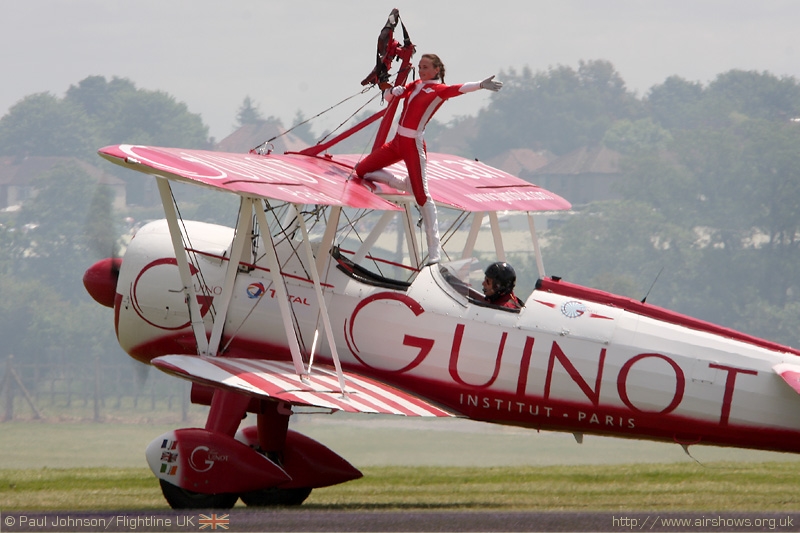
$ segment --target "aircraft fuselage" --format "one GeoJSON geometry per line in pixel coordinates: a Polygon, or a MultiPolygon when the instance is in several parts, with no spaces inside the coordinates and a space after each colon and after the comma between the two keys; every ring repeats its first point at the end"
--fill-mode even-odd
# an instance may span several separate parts
{"type": "MultiPolygon", "coordinates": [[[[379,379],[432,400],[461,415],[477,420],[542,429],[587,433],[798,452],[800,448],[800,398],[772,368],[777,364],[794,362],[798,355],[625,310],[626,309],[548,290],[534,290],[519,313],[474,304],[448,283],[437,267],[423,269],[407,289],[376,286],[352,278],[336,267],[332,258],[322,276],[322,285],[338,351],[344,367],[379,379]]],[[[118,337],[124,350],[144,362],[165,354],[195,354],[188,313],[166,225],[159,221],[143,228],[129,245],[120,273],[115,309],[118,337]]],[[[222,356],[286,360],[290,358],[275,289],[266,268],[257,265],[238,274],[226,319],[222,356]]],[[[198,259],[191,273],[204,321],[210,333],[217,300],[221,298],[228,248],[233,234],[231,229],[194,223],[188,226],[198,259]]],[[[306,358],[310,352],[320,316],[313,289],[297,256],[284,244],[282,270],[306,358]]],[[[314,360],[330,360],[330,348],[320,341],[314,360]]]]}

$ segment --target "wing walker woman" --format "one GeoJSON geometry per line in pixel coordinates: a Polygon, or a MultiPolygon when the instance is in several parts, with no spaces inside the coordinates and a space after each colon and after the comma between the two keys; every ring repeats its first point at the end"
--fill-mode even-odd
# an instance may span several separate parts
{"type": "Polygon", "coordinates": [[[388,103],[397,97],[405,100],[395,137],[359,162],[355,170],[357,175],[362,178],[383,183],[401,191],[412,192],[419,207],[425,228],[428,251],[427,265],[438,263],[441,259],[440,244],[436,207],[428,191],[426,172],[426,147],[423,135],[427,124],[445,100],[482,89],[498,92],[504,85],[491,76],[479,82],[450,85],[444,84],[445,66],[436,54],[424,54],[420,59],[418,66],[419,79],[406,85],[389,88],[384,91],[384,97],[388,103]],[[384,168],[401,160],[405,162],[408,174],[408,182],[391,174],[384,168]]]}

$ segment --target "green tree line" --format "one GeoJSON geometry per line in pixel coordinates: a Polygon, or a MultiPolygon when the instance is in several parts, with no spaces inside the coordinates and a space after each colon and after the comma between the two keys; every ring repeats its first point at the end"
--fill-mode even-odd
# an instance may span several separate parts
{"type": "Polygon", "coordinates": [[[87,373],[98,356],[107,361],[115,357],[120,364],[133,365],[132,360],[124,357],[114,337],[113,312],[94,303],[82,288],[82,274],[92,263],[117,252],[127,213],[111,211],[111,193],[87,173],[85,162],[130,181],[134,192],[143,180],[135,181],[123,171],[101,161],[96,154],[99,147],[125,142],[209,149],[208,129],[198,114],[190,113],[187,106],[164,92],[139,89],[128,79],[91,76],[70,87],[62,99],[46,92],[30,95],[17,102],[0,120],[0,154],[13,164],[34,156],[70,158],[46,172],[30,178],[38,193],[23,203],[19,212],[0,213],[0,332],[4,341],[0,357],[11,355],[20,363],[30,362],[81,361],[87,364],[87,373]]]}
{"type": "MultiPolygon", "coordinates": [[[[572,281],[641,298],[658,276],[648,302],[791,345],[797,345],[800,334],[800,149],[800,84],[793,78],[778,77],[768,73],[732,71],[721,74],[706,86],[672,76],[639,99],[632,98],[606,62],[602,68],[584,66],[571,76],[559,68],[530,77],[547,80],[520,87],[520,93],[547,86],[555,76],[571,88],[576,108],[585,100],[582,88],[593,87],[598,101],[609,105],[582,106],[589,114],[580,114],[585,144],[603,144],[622,153],[622,175],[617,188],[621,200],[591,203],[549,235],[547,258],[549,271],[572,281]],[[595,75],[582,76],[582,70],[593,70],[595,75]]],[[[558,153],[576,148],[579,137],[546,136],[534,127],[529,132],[528,143],[558,153]]],[[[557,104],[539,112],[554,114],[557,104]]],[[[516,83],[506,100],[516,98],[516,83]]]]}
{"type": "MultiPolygon", "coordinates": [[[[466,119],[474,119],[475,129],[464,154],[486,159],[513,148],[528,148],[563,155],[579,147],[605,145],[623,154],[617,201],[590,203],[546,233],[545,261],[549,272],[574,282],[642,298],[658,275],[647,301],[787,344],[797,344],[800,307],[798,276],[798,226],[800,222],[800,171],[797,146],[800,134],[800,83],[765,72],[729,71],[705,85],[673,76],[641,96],[631,91],[610,62],[598,60],[536,72],[510,70],[499,76],[506,84],[476,116],[430,125],[427,144],[435,151],[438,137],[461,129],[466,119]]],[[[120,351],[113,336],[112,311],[97,307],[82,290],[81,275],[92,262],[113,252],[130,214],[108,209],[108,192],[98,187],[79,165],[65,165],[37,178],[40,193],[15,213],[0,213],[0,332],[6,340],[1,355],[42,358],[55,346],[70,349],[71,356],[91,362],[94,357],[120,351]]],[[[95,155],[100,146],[125,142],[209,149],[208,129],[200,117],[166,93],[139,89],[131,80],[93,76],[76,83],[60,98],[47,93],[29,95],[0,117],[0,155],[16,159],[34,156],[69,155],[113,173],[117,171],[95,155]]],[[[241,124],[264,119],[248,96],[234,119],[241,124]]],[[[522,277],[536,270],[529,257],[514,257],[522,277]]],[[[137,220],[160,217],[160,210],[143,207],[134,215],[137,220]]],[[[303,125],[302,137],[313,138],[309,125],[303,125]]],[[[215,205],[200,196],[196,205],[215,205]]],[[[304,121],[299,111],[294,123],[304,121]]]]}

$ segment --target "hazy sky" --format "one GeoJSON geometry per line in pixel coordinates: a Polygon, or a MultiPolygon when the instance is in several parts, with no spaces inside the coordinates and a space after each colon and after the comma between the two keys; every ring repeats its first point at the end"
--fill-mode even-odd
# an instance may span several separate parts
{"type": "MultiPolygon", "coordinates": [[[[0,9],[3,30],[0,34],[0,114],[4,115],[10,107],[27,95],[45,91],[61,97],[70,86],[91,75],[128,77],[140,88],[165,91],[200,115],[218,141],[232,132],[236,113],[245,96],[251,96],[264,116],[278,115],[288,127],[299,108],[308,118],[360,90],[360,82],[373,67],[376,38],[392,7],[397,7],[419,52],[439,53],[446,65],[448,83],[478,80],[490,74],[527,67],[537,72],[559,64],[577,68],[579,60],[604,59],[612,63],[631,89],[642,95],[671,75],[705,83],[733,68],[800,77],[800,54],[797,43],[800,2],[789,0],[456,0],[393,0],[138,0],[127,3],[113,0],[5,1],[0,9]]],[[[445,121],[460,115],[474,115],[487,102],[488,94],[484,92],[447,102],[436,118],[445,121]]],[[[311,124],[316,132],[335,126],[343,117],[328,116],[311,124]]]]}

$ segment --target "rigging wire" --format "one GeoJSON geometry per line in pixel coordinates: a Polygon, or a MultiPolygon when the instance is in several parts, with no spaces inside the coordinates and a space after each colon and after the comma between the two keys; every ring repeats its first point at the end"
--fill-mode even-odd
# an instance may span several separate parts
{"type": "MultiPolygon", "coordinates": [[[[183,229],[181,237],[188,258],[197,271],[197,276],[200,286],[199,291],[203,296],[207,298],[210,303],[209,310],[212,320],[216,317],[216,312],[212,297],[211,297],[209,288],[205,280],[204,275],[199,263],[198,255],[195,251],[190,239],[188,229],[186,228],[185,221],[181,214],[179,206],[171,186],[169,188],[171,197],[176,211],[177,217],[183,229]]],[[[189,307],[189,312],[191,316],[191,307],[189,307]]]]}
{"type": "MultiPolygon", "coordinates": [[[[374,101],[378,96],[382,96],[382,92],[374,96],[356,110],[330,132],[317,142],[317,145],[321,144],[327,140],[333,134],[340,129],[351,119],[368,105],[374,101]]],[[[360,92],[363,93],[372,88],[373,87],[368,87],[360,92]]]]}
{"type": "Polygon", "coordinates": [[[262,300],[264,296],[270,289],[272,285],[271,280],[270,282],[261,294],[259,294],[256,300],[251,308],[243,318],[238,326],[229,337],[227,343],[219,351],[219,353],[226,353],[230,345],[236,338],[239,332],[248,320],[259,304],[262,300]]]}
{"type": "MultiPolygon", "coordinates": [[[[376,138],[378,133],[378,129],[375,129],[368,143],[364,145],[364,146],[358,160],[359,164],[362,161],[367,151],[369,146],[372,146],[376,138]]],[[[412,73],[412,81],[416,81],[416,69],[414,66],[410,66],[406,69],[400,70],[395,75],[395,82],[402,71],[403,72],[410,70],[412,73]]],[[[384,101],[383,98],[383,91],[381,91],[380,94],[382,98],[381,103],[382,105],[384,101]]],[[[376,98],[373,97],[370,102],[376,98]]],[[[364,106],[355,112],[357,112],[365,106],[364,106]]]]}
{"type": "MultiPolygon", "coordinates": [[[[359,91],[311,117],[293,126],[287,130],[274,136],[255,147],[250,151],[264,156],[266,147],[274,140],[287,134],[299,127],[317,118],[343,104],[353,98],[365,93],[373,87],[369,86],[359,91]]],[[[377,97],[378,95],[374,96],[346,119],[345,121],[334,129],[334,132],[340,128],[357,113],[377,97]]],[[[329,135],[316,143],[319,144],[325,140],[329,135]]]]}
{"type": "MultiPolygon", "coordinates": [[[[266,198],[262,203],[265,212],[270,214],[276,226],[274,230],[269,227],[263,229],[254,221],[254,243],[262,231],[270,233],[274,236],[283,235],[284,239],[278,241],[272,240],[274,249],[283,240],[287,240],[292,247],[293,251],[279,267],[281,272],[293,255],[297,255],[297,249],[291,242],[288,227],[293,226],[294,219],[285,226],[279,221],[285,217],[290,204],[285,203],[274,207],[266,198]],[[258,233],[255,232],[258,227],[258,233]]],[[[221,351],[226,351],[262,300],[265,294],[270,291],[274,283],[270,276],[269,283],[243,318],[221,351]]],[[[306,355],[309,353],[303,336],[295,307],[290,299],[288,303],[291,310],[293,326],[302,354],[306,355]]],[[[253,258],[255,265],[265,257],[265,252],[253,258]]]]}
{"type": "Polygon", "coordinates": [[[449,257],[446,251],[445,247],[452,237],[453,238],[464,224],[469,218],[469,213],[460,211],[456,218],[446,231],[443,232],[441,240],[441,249],[444,254],[449,257]]]}
{"type": "MultiPolygon", "coordinates": [[[[293,256],[298,258],[301,265],[302,265],[297,248],[290,238],[288,227],[295,225],[296,217],[284,227],[277,215],[269,200],[265,198],[262,205],[264,206],[265,212],[272,212],[275,218],[276,228],[274,232],[268,228],[264,229],[273,235],[272,244],[277,256],[277,247],[281,242],[286,241],[292,249],[292,253],[287,255],[283,264],[279,264],[279,269],[278,276],[283,276],[282,272],[293,256]],[[277,241],[273,238],[283,234],[283,239],[277,241]]],[[[295,307],[290,297],[288,302],[292,317],[293,327],[301,349],[301,354],[306,355],[309,353],[300,325],[295,307]]],[[[288,210],[290,204],[284,202],[283,209],[288,210]]]]}
{"type": "Polygon", "coordinates": [[[352,220],[344,208],[341,213],[346,220],[344,227],[336,232],[342,231],[338,238],[338,244],[340,245],[352,233],[359,242],[364,243],[363,239],[356,228],[355,225],[370,214],[369,210],[365,209],[360,209],[354,214],[352,220]]]}
{"type": "MultiPolygon", "coordinates": [[[[295,129],[310,122],[315,119],[329,112],[350,100],[375,88],[377,85],[372,84],[347,97],[324,110],[293,126],[287,130],[274,136],[255,147],[250,151],[260,155],[264,155],[270,151],[268,148],[273,141],[291,132],[295,129]]],[[[377,98],[381,96],[381,105],[383,105],[383,91],[380,91],[353,112],[330,132],[317,141],[316,145],[322,144],[332,135],[338,131],[349,121],[377,98]]],[[[416,80],[416,69],[413,65],[398,71],[395,75],[395,81],[400,73],[410,70],[412,74],[412,81],[416,80]]]]}

